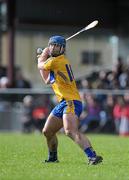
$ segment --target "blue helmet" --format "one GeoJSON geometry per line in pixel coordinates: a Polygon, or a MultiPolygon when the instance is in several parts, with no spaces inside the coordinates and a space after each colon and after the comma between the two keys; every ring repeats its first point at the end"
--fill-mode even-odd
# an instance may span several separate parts
{"type": "Polygon", "coordinates": [[[64,37],[60,36],[54,36],[50,37],[48,44],[48,45],[51,44],[56,44],[60,45],[64,47],[66,46],[66,41],[64,37]]]}

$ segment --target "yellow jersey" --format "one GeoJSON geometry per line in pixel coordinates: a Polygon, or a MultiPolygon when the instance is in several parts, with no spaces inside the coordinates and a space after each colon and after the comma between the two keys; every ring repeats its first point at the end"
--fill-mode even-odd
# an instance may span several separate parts
{"type": "Polygon", "coordinates": [[[68,101],[69,100],[77,100],[81,101],[81,99],[78,90],[76,86],[76,84],[69,60],[63,55],[62,55],[55,57],[51,57],[47,59],[44,63],[43,68],[45,70],[49,70],[50,72],[50,82],[55,93],[59,102],[64,99],[64,100],[68,101]]]}

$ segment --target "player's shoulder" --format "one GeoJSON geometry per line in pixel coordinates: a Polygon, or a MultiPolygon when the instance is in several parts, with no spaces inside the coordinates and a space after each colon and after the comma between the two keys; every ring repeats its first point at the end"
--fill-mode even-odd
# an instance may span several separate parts
{"type": "Polygon", "coordinates": [[[53,63],[53,64],[62,62],[63,63],[64,62],[68,64],[69,64],[69,61],[67,57],[63,55],[59,55],[61,56],[53,57],[49,57],[44,63],[44,64],[49,63],[53,63]]]}
{"type": "Polygon", "coordinates": [[[67,56],[63,55],[61,55],[60,58],[62,60],[68,64],[69,62],[69,58],[68,60],[67,56]]]}

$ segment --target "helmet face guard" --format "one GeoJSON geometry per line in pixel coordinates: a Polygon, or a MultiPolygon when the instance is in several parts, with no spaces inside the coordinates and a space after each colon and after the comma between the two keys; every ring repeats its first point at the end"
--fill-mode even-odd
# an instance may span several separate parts
{"type": "Polygon", "coordinates": [[[54,47],[52,54],[51,52],[51,56],[58,56],[62,54],[64,54],[66,45],[66,41],[64,37],[60,36],[53,36],[49,39],[48,46],[53,45],[55,45],[56,48],[56,46],[60,47],[58,51],[56,50],[55,49],[54,47]]]}

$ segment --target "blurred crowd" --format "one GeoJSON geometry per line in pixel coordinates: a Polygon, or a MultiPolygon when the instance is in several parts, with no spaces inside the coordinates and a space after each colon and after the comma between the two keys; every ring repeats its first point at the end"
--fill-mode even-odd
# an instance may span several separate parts
{"type": "Polygon", "coordinates": [[[94,94],[94,95],[89,92],[83,91],[81,93],[82,101],[83,99],[84,109],[80,119],[81,121],[80,126],[80,130],[83,132],[94,130],[94,131],[112,133],[116,133],[123,136],[129,136],[129,93],[124,93],[117,95],[111,94],[111,90],[128,90],[129,88],[129,61],[125,62],[123,60],[120,56],[116,63],[113,67],[112,70],[102,70],[98,72],[94,72],[78,82],[78,85],[81,90],[94,89],[103,89],[110,90],[110,94],[94,94]]]}
{"type": "MultiPolygon", "coordinates": [[[[49,101],[50,97],[48,96],[35,94],[35,95],[21,93],[19,94],[11,94],[7,93],[2,94],[1,92],[0,97],[0,113],[1,118],[9,113],[13,111],[17,111],[17,110],[22,113],[19,114],[23,117],[19,117],[18,121],[22,121],[20,122],[22,125],[22,132],[26,133],[30,133],[36,131],[36,130],[40,132],[41,132],[45,122],[48,114],[51,108],[50,102],[49,101]]],[[[15,77],[13,85],[13,87],[12,86],[10,87],[10,83],[8,78],[7,75],[6,68],[2,67],[0,67],[0,89],[3,90],[10,88],[27,88],[32,88],[32,84],[29,80],[25,78],[21,69],[22,68],[17,68],[15,72],[15,77]]],[[[10,119],[7,121],[11,121],[11,116],[10,119]]]]}
{"type": "Polygon", "coordinates": [[[122,136],[129,136],[129,92],[128,94],[120,95],[110,95],[112,94],[104,95],[104,96],[100,98],[100,95],[91,95],[90,93],[86,93],[82,92],[81,95],[83,102],[83,113],[81,114],[80,121],[80,129],[83,133],[92,131],[92,132],[113,133],[118,134],[122,136]]]}
{"type": "MultiPolygon", "coordinates": [[[[115,94],[111,93],[111,90],[128,90],[129,88],[129,61],[125,62],[120,56],[112,69],[108,70],[102,70],[98,72],[93,72],[81,80],[77,81],[77,85],[80,90],[80,94],[82,99],[83,105],[83,111],[81,115],[80,120],[79,129],[84,133],[88,132],[111,133],[117,134],[123,136],[129,136],[129,93],[126,91],[126,93],[115,94]],[[89,89],[110,90],[110,93],[94,93],[94,94],[89,91],[84,91],[89,89]]],[[[22,132],[33,132],[35,129],[41,132],[47,117],[51,110],[57,103],[55,96],[45,95],[22,95],[13,97],[8,95],[4,96],[3,94],[0,94],[0,111],[9,109],[11,105],[10,102],[14,100],[14,99],[21,102],[23,106],[22,127],[22,132]]],[[[14,88],[32,88],[31,82],[24,77],[20,68],[16,70],[14,88]]],[[[9,83],[5,73],[4,69],[0,69],[0,88],[8,88],[9,83]]]]}
{"type": "Polygon", "coordinates": [[[40,95],[38,94],[32,95],[28,94],[30,95],[22,95],[23,99],[20,101],[19,102],[19,98],[16,97],[15,101],[9,101],[7,97],[6,95],[6,97],[7,99],[2,101],[0,99],[0,130],[19,130],[23,132],[23,133],[42,132],[42,129],[46,121],[48,115],[52,109],[53,108],[53,104],[51,102],[51,96],[49,95],[40,95]],[[14,124],[15,122],[15,126],[14,124]]]}
{"type": "Polygon", "coordinates": [[[7,71],[6,67],[0,66],[0,88],[4,88],[2,89],[7,88],[31,88],[32,86],[32,82],[31,84],[30,80],[26,79],[24,76],[21,68],[17,68],[15,69],[14,78],[15,76],[14,80],[13,85],[10,85],[9,79],[8,79],[7,75],[7,71]]]}
{"type": "Polygon", "coordinates": [[[23,98],[23,108],[22,125],[22,132],[26,133],[30,133],[35,131],[42,132],[42,128],[43,128],[46,121],[47,117],[50,112],[52,108],[52,102],[51,104],[49,96],[46,96],[42,95],[34,97],[30,95],[28,95],[23,98]]]}
{"type": "Polygon", "coordinates": [[[109,69],[101,70],[98,72],[93,71],[93,72],[84,78],[85,79],[80,80],[77,82],[80,89],[114,89],[128,89],[129,87],[129,59],[125,62],[120,56],[114,65],[113,65],[112,69],[109,69]]]}

